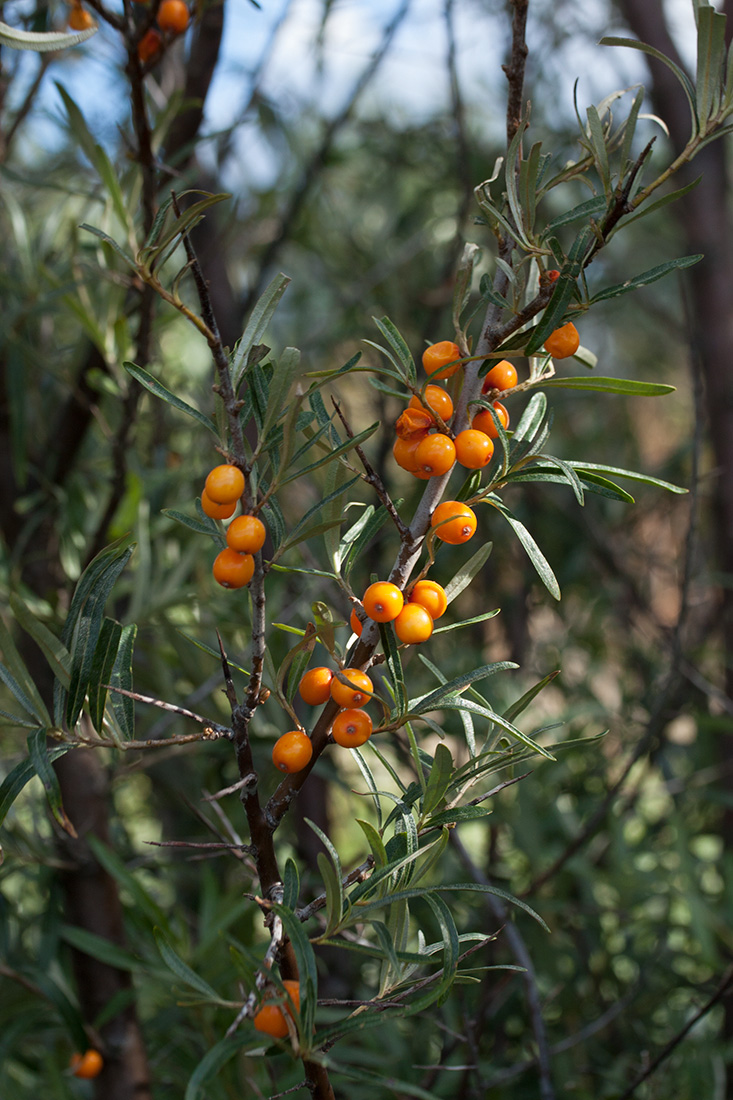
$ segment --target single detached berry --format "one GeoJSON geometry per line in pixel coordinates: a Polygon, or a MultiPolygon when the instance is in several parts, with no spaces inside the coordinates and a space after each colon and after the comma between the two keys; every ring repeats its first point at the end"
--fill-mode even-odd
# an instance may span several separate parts
{"type": "Polygon", "coordinates": [[[298,689],[302,699],[310,705],[320,705],[326,702],[331,696],[331,684],[335,673],[329,668],[322,665],[308,670],[301,679],[298,689]]]}
{"type": "Polygon", "coordinates": [[[278,769],[286,773],[296,773],[305,768],[312,758],[313,750],[312,743],[308,735],[302,730],[293,730],[284,734],[278,739],[273,748],[272,755],[273,762],[278,769]]]}
{"type": "Polygon", "coordinates": [[[422,358],[423,367],[432,379],[441,379],[450,377],[460,369],[461,364],[455,361],[461,359],[461,353],[457,343],[445,340],[429,346],[424,352],[422,358]]]}
{"type": "Polygon", "coordinates": [[[158,25],[162,32],[177,35],[183,34],[188,27],[190,16],[188,7],[184,0],[162,0],[158,10],[157,19],[158,25]]]}
{"type": "Polygon", "coordinates": [[[257,553],[263,546],[266,535],[266,527],[260,519],[250,514],[245,514],[234,519],[227,529],[227,545],[234,550],[251,554],[257,553]]]}
{"type": "Polygon", "coordinates": [[[575,326],[571,321],[552,332],[545,342],[544,348],[554,359],[562,359],[574,355],[580,344],[579,334],[575,326]]]}
{"type": "Polygon", "coordinates": [[[342,747],[353,748],[358,747],[366,742],[371,736],[373,727],[371,717],[362,709],[346,709],[339,712],[334,720],[331,731],[334,741],[342,747]]]}
{"type": "Polygon", "coordinates": [[[395,632],[400,641],[407,644],[419,644],[427,640],[433,632],[433,619],[427,609],[417,602],[407,602],[394,623],[395,632]]]}
{"type": "Polygon", "coordinates": [[[340,707],[358,707],[368,703],[373,692],[373,685],[369,676],[361,670],[353,669],[347,669],[334,674],[330,689],[331,696],[340,707]]]}
{"type": "Polygon", "coordinates": [[[438,583],[428,579],[421,579],[415,583],[409,593],[408,600],[421,605],[426,609],[434,620],[443,615],[447,607],[447,597],[444,588],[438,583]]]}
{"type": "Polygon", "coordinates": [[[214,577],[222,587],[235,589],[246,586],[251,580],[254,573],[254,557],[250,554],[244,554],[227,547],[218,554],[214,561],[212,569],[214,577]]]}
{"type": "Polygon", "coordinates": [[[96,1049],[90,1049],[82,1054],[78,1052],[73,1053],[70,1060],[70,1068],[74,1076],[83,1079],[92,1079],[97,1077],[103,1068],[104,1063],[102,1055],[96,1049]]]}
{"type": "Polygon", "coordinates": [[[222,464],[210,471],[205,483],[205,491],[211,501],[221,504],[226,504],[235,502],[243,495],[245,484],[244,476],[239,468],[230,464],[222,464]]]}
{"type": "Polygon", "coordinates": [[[428,384],[425,389],[425,397],[423,402],[415,394],[411,398],[408,407],[420,409],[425,407],[440,417],[446,424],[453,415],[454,406],[451,398],[447,391],[436,385],[428,384]]]}
{"type": "Polygon", "coordinates": [[[299,1012],[300,1004],[300,987],[298,981],[286,980],[283,983],[293,1005],[285,1003],[281,1006],[264,1002],[253,1019],[255,1029],[276,1038],[285,1038],[288,1034],[288,1027],[285,1013],[292,1018],[292,1007],[299,1012]]]}
{"type": "Polygon", "coordinates": [[[485,377],[482,388],[482,393],[487,393],[492,390],[498,390],[503,391],[511,389],[517,385],[518,379],[518,375],[516,369],[512,363],[506,360],[502,360],[490,369],[485,377]]]}
{"type": "Polygon", "coordinates": [[[404,599],[402,591],[393,583],[380,581],[372,584],[365,591],[362,602],[365,613],[376,622],[384,623],[394,620],[402,610],[404,599]]]}
{"type": "Polygon", "coordinates": [[[436,529],[436,537],[451,545],[457,545],[469,540],[475,532],[477,524],[476,516],[472,509],[460,501],[444,501],[436,507],[431,517],[431,526],[436,529]]]}

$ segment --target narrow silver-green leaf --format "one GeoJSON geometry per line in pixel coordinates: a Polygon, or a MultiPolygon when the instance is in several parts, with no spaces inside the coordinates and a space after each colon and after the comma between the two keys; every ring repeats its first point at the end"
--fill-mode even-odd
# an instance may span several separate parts
{"type": "Polygon", "coordinates": [[[675,270],[684,269],[698,263],[703,259],[702,253],[676,259],[656,266],[622,283],[605,288],[591,297],[591,304],[604,300],[614,298],[654,282],[675,270]]]}
{"type": "Polygon", "coordinates": [[[268,397],[261,433],[265,436],[287,408],[287,398],[292,385],[298,373],[300,362],[300,350],[288,346],[282,353],[277,362],[271,382],[268,397]]]}
{"type": "Polygon", "coordinates": [[[60,32],[32,32],[20,30],[12,27],[4,22],[0,22],[0,44],[16,50],[30,50],[36,52],[42,52],[57,51],[75,46],[95,35],[98,29],[97,25],[81,32],[70,33],[60,32]]]}
{"type": "MultiPolygon", "coordinates": [[[[37,773],[30,759],[26,758],[19,763],[8,773],[0,786],[0,826],[3,822],[12,804],[27,784],[37,773]]],[[[65,745],[53,746],[47,750],[48,760],[52,762],[69,751],[69,747],[65,745]]]]}
{"type": "Polygon", "coordinates": [[[206,1000],[216,1004],[222,1004],[226,1003],[213,988],[181,959],[161,929],[156,927],[154,933],[156,944],[163,960],[168,967],[183,983],[199,992],[206,1000]]]}
{"type": "Polygon", "coordinates": [[[33,639],[42,651],[55,676],[67,689],[69,684],[71,660],[67,649],[34,613],[29,608],[16,592],[11,592],[9,596],[10,605],[17,622],[33,639]]]}
{"type": "Polygon", "coordinates": [[[173,407],[191,417],[208,429],[212,434],[218,438],[218,431],[214,423],[211,419],[170,391],[147,371],[133,363],[125,361],[123,366],[128,373],[150,392],[173,407]]]}
{"type": "Polygon", "coordinates": [[[234,390],[238,390],[249,363],[249,357],[253,347],[258,344],[265,332],[290,281],[289,277],[279,272],[271,281],[255,305],[233,356],[231,364],[234,390]]]}
{"type": "Polygon", "coordinates": [[[449,786],[453,770],[453,758],[449,748],[443,744],[439,744],[436,749],[421,809],[424,816],[429,815],[440,803],[444,797],[449,786]]]}
{"type": "Polygon", "coordinates": [[[107,696],[107,688],[116,660],[123,629],[119,622],[105,617],[98,638],[90,671],[88,690],[90,718],[95,729],[101,733],[103,725],[107,696]]]}
{"type": "Polygon", "coordinates": [[[54,818],[69,836],[76,838],[77,833],[64,808],[58,779],[52,765],[46,743],[47,729],[37,729],[29,734],[27,741],[30,761],[43,786],[49,806],[54,818]]]}
{"type": "Polygon", "coordinates": [[[533,537],[523,523],[517,519],[505,505],[497,498],[486,498],[504,517],[513,529],[534,567],[538,575],[549,592],[556,600],[560,600],[561,594],[558,582],[550,566],[533,537]]]}
{"type": "Polygon", "coordinates": [[[555,377],[542,380],[541,384],[543,388],[569,388],[620,394],[634,396],[659,396],[674,392],[675,387],[667,384],[654,383],[625,379],[597,376],[581,376],[579,377],[555,377]]]}

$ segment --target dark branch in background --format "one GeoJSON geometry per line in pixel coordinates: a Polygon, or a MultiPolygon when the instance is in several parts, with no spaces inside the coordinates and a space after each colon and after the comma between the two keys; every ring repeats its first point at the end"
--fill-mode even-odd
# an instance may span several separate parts
{"type": "Polygon", "coordinates": [[[38,71],[14,117],[5,135],[0,134],[0,161],[4,162],[8,156],[11,144],[19,128],[32,109],[37,94],[46,72],[53,59],[53,55],[49,53],[39,54],[39,66],[38,71]]]}
{"type": "Polygon", "coordinates": [[[514,11],[512,26],[512,41],[510,62],[502,67],[509,85],[506,119],[507,146],[510,145],[520,126],[523,113],[525,65],[528,52],[526,41],[526,28],[529,0],[510,0],[514,11]]]}
{"type": "Polygon", "coordinates": [[[380,45],[356,83],[344,107],[326,124],[318,147],[303,170],[299,181],[280,216],[276,232],[259,258],[257,274],[243,304],[243,313],[249,312],[261,293],[269,269],[279,252],[292,226],[304,205],[325,164],[338,132],[348,120],[358,100],[377,72],[399,27],[408,13],[411,0],[404,0],[393,19],[385,29],[380,45]]]}
{"type": "Polygon", "coordinates": [[[624,1092],[618,1100],[629,1100],[640,1086],[652,1076],[663,1062],[670,1056],[691,1030],[723,997],[727,996],[733,986],[733,967],[730,966],[714,993],[702,1007],[665,1046],[649,1065],[624,1092]]]}

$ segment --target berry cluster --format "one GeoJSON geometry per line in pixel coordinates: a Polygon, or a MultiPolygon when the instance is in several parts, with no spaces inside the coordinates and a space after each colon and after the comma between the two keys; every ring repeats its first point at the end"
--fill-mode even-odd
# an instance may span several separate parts
{"type": "MultiPolygon", "coordinates": [[[[190,22],[190,12],[185,0],[162,0],[157,13],[157,28],[151,28],[143,35],[138,44],[137,51],[139,60],[144,64],[154,60],[163,49],[163,36],[167,35],[171,37],[179,36],[185,32],[190,22]]],[[[148,0],[136,0],[140,3],[144,3],[148,0]]]]}
{"type": "MultiPolygon", "coordinates": [[[[231,521],[226,532],[227,546],[214,559],[213,574],[218,583],[226,588],[240,588],[249,584],[254,573],[254,556],[263,546],[267,530],[259,518],[250,514],[242,514],[231,521]]],[[[201,496],[201,506],[205,514],[211,518],[221,520],[231,518],[245,489],[245,478],[240,469],[232,464],[223,464],[214,468],[207,477],[201,496]]]]}

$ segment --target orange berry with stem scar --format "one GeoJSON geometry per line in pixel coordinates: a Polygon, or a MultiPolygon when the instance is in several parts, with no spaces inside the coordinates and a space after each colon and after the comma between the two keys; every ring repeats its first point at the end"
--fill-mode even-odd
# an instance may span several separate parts
{"type": "Polygon", "coordinates": [[[92,1079],[97,1077],[103,1068],[104,1063],[102,1055],[96,1049],[89,1049],[83,1054],[76,1052],[71,1056],[70,1063],[70,1068],[74,1076],[83,1079],[92,1079]]]}
{"type": "Polygon", "coordinates": [[[183,0],[162,0],[158,10],[157,19],[158,25],[162,32],[180,35],[187,29],[190,18],[188,6],[183,0]]]}
{"type": "Polygon", "coordinates": [[[228,547],[220,551],[214,561],[212,569],[214,577],[222,587],[235,589],[246,586],[251,580],[254,573],[254,557],[250,554],[243,554],[228,547]]]}
{"type": "Polygon", "coordinates": [[[308,670],[301,679],[298,689],[302,699],[310,705],[321,705],[329,699],[331,694],[331,685],[334,674],[332,670],[324,666],[319,666],[308,670]]]}
{"type": "Polygon", "coordinates": [[[448,436],[441,433],[434,433],[427,436],[420,442],[415,451],[415,460],[418,472],[428,477],[441,476],[449,471],[456,462],[456,449],[453,440],[448,436]]]}
{"type": "Polygon", "coordinates": [[[340,707],[358,707],[369,702],[373,691],[373,685],[369,676],[361,670],[355,669],[347,669],[335,673],[330,688],[331,696],[340,707]]]}
{"type": "Polygon", "coordinates": [[[428,384],[425,389],[424,402],[416,395],[412,395],[408,407],[422,409],[426,407],[446,422],[452,417],[454,408],[452,399],[447,391],[436,385],[428,384]]]}
{"type": "Polygon", "coordinates": [[[490,460],[494,451],[494,444],[492,439],[485,433],[472,427],[461,432],[456,436],[455,443],[456,457],[458,462],[468,469],[482,469],[490,460]]]}
{"type": "Polygon", "coordinates": [[[580,344],[578,331],[571,321],[552,332],[545,342],[544,348],[554,359],[561,359],[573,356],[578,349],[580,344]]]}
{"type": "Polygon", "coordinates": [[[273,762],[278,769],[286,773],[296,773],[304,769],[312,758],[313,748],[309,736],[302,730],[293,730],[282,735],[276,742],[273,748],[272,755],[273,762]]]}
{"type": "Polygon", "coordinates": [[[364,744],[371,736],[373,728],[371,717],[363,710],[359,709],[346,709],[339,712],[334,720],[331,731],[334,741],[342,747],[354,748],[364,744]]]}
{"type": "Polygon", "coordinates": [[[201,495],[201,507],[205,514],[211,518],[219,520],[226,519],[232,516],[236,508],[237,504],[236,500],[225,504],[220,504],[211,500],[204,489],[201,495]]]}
{"type": "Polygon", "coordinates": [[[293,1014],[293,1008],[298,1012],[300,1007],[300,986],[298,981],[285,980],[283,984],[292,1002],[292,1007],[287,1001],[281,1005],[269,1004],[265,1001],[253,1018],[253,1023],[256,1030],[276,1038],[285,1038],[288,1034],[288,1026],[285,1013],[292,1018],[293,1014]]]}
{"type": "Polygon", "coordinates": [[[444,588],[436,582],[426,579],[421,579],[415,583],[409,593],[408,601],[416,603],[424,607],[434,620],[443,615],[447,607],[447,597],[444,588]]]}
{"type": "Polygon", "coordinates": [[[404,599],[402,591],[393,583],[380,581],[372,584],[368,587],[363,596],[362,603],[365,613],[376,622],[384,623],[394,620],[402,610],[404,599]]]}
{"type": "Polygon", "coordinates": [[[233,549],[242,552],[252,554],[257,553],[263,546],[266,536],[266,527],[259,518],[249,514],[245,514],[234,519],[227,529],[227,545],[233,549]]]}
{"type": "Polygon", "coordinates": [[[419,644],[427,640],[433,632],[433,618],[425,607],[416,602],[407,602],[394,623],[395,632],[400,641],[407,644],[419,644]]]}
{"type": "MultiPolygon", "coordinates": [[[[472,418],[472,428],[476,429],[485,433],[491,439],[498,438],[498,429],[490,410],[486,408],[481,408],[479,412],[472,418]]],[[[500,422],[503,429],[507,430],[510,420],[509,413],[502,403],[498,401],[494,401],[492,406],[500,422]]]]}
{"type": "Polygon", "coordinates": [[[502,391],[514,388],[517,384],[518,380],[518,375],[516,369],[512,363],[506,360],[502,360],[490,369],[485,377],[482,387],[482,392],[486,393],[493,389],[502,391]]]}
{"type": "Polygon", "coordinates": [[[460,501],[443,501],[435,509],[431,517],[431,525],[436,531],[436,536],[443,541],[452,545],[457,545],[469,540],[475,532],[477,524],[476,516],[472,509],[460,501]]]}
{"type": "Polygon", "coordinates": [[[245,485],[244,476],[239,468],[230,464],[222,464],[211,470],[206,479],[205,490],[210,500],[220,504],[225,504],[237,501],[243,494],[245,485]]]}
{"type": "Polygon", "coordinates": [[[422,359],[423,367],[432,379],[441,379],[450,377],[460,369],[461,364],[455,361],[461,358],[460,349],[456,343],[446,340],[431,345],[423,352],[422,359]]]}

